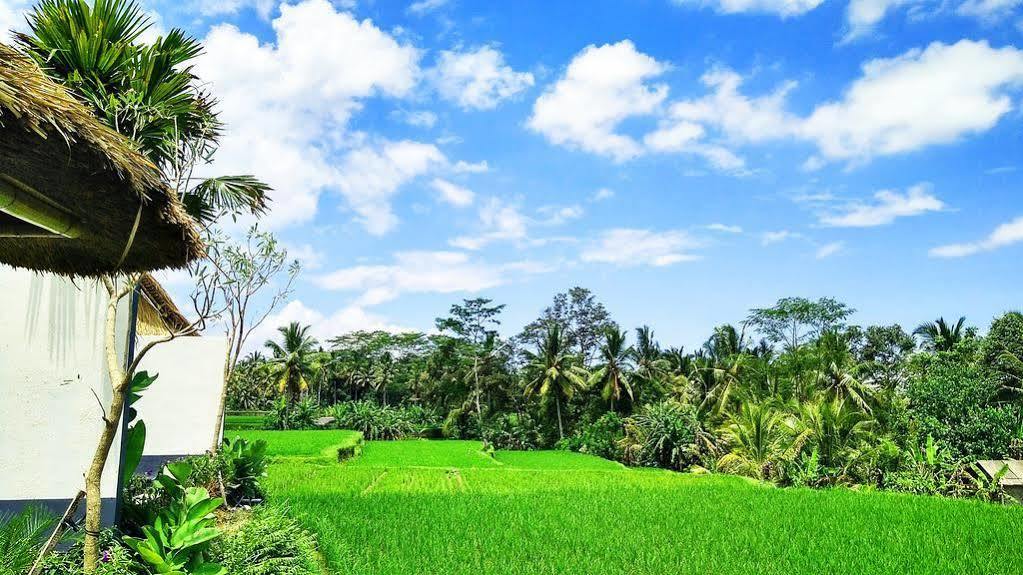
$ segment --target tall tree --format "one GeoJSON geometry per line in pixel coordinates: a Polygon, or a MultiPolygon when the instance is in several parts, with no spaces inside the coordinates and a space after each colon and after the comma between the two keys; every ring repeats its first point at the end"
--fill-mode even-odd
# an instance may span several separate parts
{"type": "Polygon", "coordinates": [[[569,401],[579,389],[585,389],[588,373],[579,365],[578,358],[571,353],[567,346],[562,328],[558,325],[552,323],[548,327],[542,342],[535,353],[527,351],[528,364],[527,368],[531,376],[525,388],[525,396],[538,395],[545,401],[554,400],[556,409],[559,434],[559,438],[564,438],[564,430],[561,405],[563,401],[569,401]]]}
{"type": "Polygon", "coordinates": [[[462,304],[456,304],[451,306],[448,317],[435,319],[437,330],[444,332],[450,332],[476,346],[482,345],[491,334],[496,335],[495,327],[501,324],[498,317],[505,307],[505,304],[493,305],[491,299],[483,298],[465,299],[462,304]]]}
{"type": "Polygon", "coordinates": [[[314,375],[314,355],[317,350],[317,341],[309,334],[310,326],[303,326],[297,322],[293,322],[286,326],[278,327],[282,342],[267,340],[265,346],[271,353],[271,363],[275,366],[274,377],[278,385],[278,392],[286,395],[290,404],[296,401],[308,387],[308,383],[314,375]]]}
{"type": "Polygon", "coordinates": [[[784,345],[786,349],[793,350],[807,341],[817,338],[826,331],[842,329],[846,319],[856,311],[833,298],[822,298],[815,301],[799,297],[791,297],[779,299],[774,306],[767,308],[754,308],[746,320],[756,328],[772,343],[784,345]]]}
{"type": "Polygon", "coordinates": [[[600,386],[602,398],[610,403],[610,411],[615,411],[617,402],[627,395],[630,400],[634,397],[630,380],[633,367],[632,359],[634,354],[634,349],[626,344],[626,333],[616,328],[608,328],[604,334],[604,340],[600,348],[597,365],[590,378],[589,386],[600,386]]]}
{"type": "Polygon", "coordinates": [[[563,326],[568,346],[576,351],[586,367],[598,353],[604,331],[611,327],[616,327],[604,305],[598,301],[593,293],[588,289],[576,286],[565,292],[556,294],[553,303],[544,310],[540,317],[527,325],[519,336],[520,341],[537,346],[545,335],[547,326],[553,322],[563,326]]]}

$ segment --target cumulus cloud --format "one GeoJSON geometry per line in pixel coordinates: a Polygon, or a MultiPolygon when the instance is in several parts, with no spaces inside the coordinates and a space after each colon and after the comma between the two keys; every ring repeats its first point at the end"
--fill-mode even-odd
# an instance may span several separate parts
{"type": "Polygon", "coordinates": [[[919,3],[923,0],[851,0],[846,8],[846,24],[848,29],[844,40],[849,41],[867,34],[891,11],[906,5],[919,3]]]}
{"type": "Polygon", "coordinates": [[[625,40],[615,44],[589,45],[573,58],[563,75],[536,100],[528,124],[529,128],[543,135],[552,143],[578,149],[624,161],[640,155],[643,151],[642,145],[630,136],[618,132],[619,125],[626,119],[652,115],[668,95],[667,85],[650,82],[667,71],[668,66],[637,50],[631,41],[625,40]]]}
{"type": "Polygon", "coordinates": [[[436,177],[431,183],[431,187],[437,192],[439,198],[444,202],[457,207],[466,207],[472,204],[474,199],[474,194],[471,190],[448,181],[436,177]]]}
{"type": "Polygon", "coordinates": [[[862,75],[847,88],[840,100],[819,104],[805,118],[787,110],[787,97],[796,84],[788,81],[765,96],[753,97],[741,93],[742,77],[728,69],[715,69],[703,77],[703,82],[713,93],[699,99],[678,101],[670,105],[657,130],[647,135],[645,142],[655,151],[701,153],[710,158],[710,149],[720,155],[716,165],[725,169],[742,169],[741,159],[730,148],[785,139],[811,142],[818,152],[805,163],[806,169],[818,169],[829,162],[863,163],[879,156],[900,154],[951,142],[990,129],[1014,108],[1011,95],[1023,85],[1023,52],[1015,47],[993,48],[985,41],[963,40],[955,44],[934,43],[925,48],[912,50],[896,57],[870,60],[862,66],[862,75]]]}
{"type": "Polygon", "coordinates": [[[279,339],[278,327],[287,325],[292,322],[298,322],[303,325],[311,326],[310,333],[322,343],[333,337],[346,333],[360,330],[371,331],[380,330],[394,333],[414,330],[394,323],[377,314],[371,313],[357,305],[348,306],[340,309],[329,315],[307,305],[300,298],[291,301],[279,311],[267,317],[263,323],[253,331],[247,342],[247,350],[252,351],[262,348],[264,342],[270,339],[279,339]]]}
{"type": "Polygon", "coordinates": [[[579,219],[584,215],[585,211],[583,207],[577,204],[572,205],[558,206],[553,205],[543,206],[537,210],[542,219],[539,223],[552,226],[561,225],[572,220],[579,219]]]}
{"type": "Polygon", "coordinates": [[[986,238],[973,242],[949,244],[933,248],[928,253],[933,257],[952,258],[970,256],[978,253],[990,251],[1009,246],[1023,241],[1023,215],[995,228],[986,238]]]}
{"type": "Polygon", "coordinates": [[[890,224],[898,218],[917,216],[932,212],[944,210],[946,205],[930,192],[928,184],[919,184],[910,188],[904,194],[891,190],[882,190],[875,193],[872,202],[854,202],[843,207],[837,213],[823,214],[820,219],[822,225],[834,227],[872,227],[890,224]]]}
{"type": "Polygon", "coordinates": [[[475,293],[502,285],[521,275],[548,272],[550,267],[530,262],[515,262],[496,265],[471,257],[468,253],[451,251],[412,251],[395,253],[392,263],[383,265],[364,265],[347,268],[313,278],[314,283],[326,290],[359,292],[354,306],[370,306],[393,300],[405,294],[426,294],[475,293]]]}
{"type": "Polygon", "coordinates": [[[212,28],[205,39],[205,50],[194,70],[219,98],[221,117],[228,127],[213,167],[217,173],[254,174],[274,187],[272,212],[267,219],[275,227],[310,221],[315,215],[320,194],[327,189],[341,189],[343,179],[331,158],[344,150],[342,144],[349,119],[367,98],[378,96],[401,97],[411,92],[419,73],[419,52],[413,46],[403,44],[368,20],[360,21],[323,0],[306,0],[297,4],[281,4],[279,16],[272,21],[273,41],[264,44],[255,36],[226,23],[212,28]]]}
{"type": "Polygon", "coordinates": [[[956,12],[961,15],[975,18],[987,22],[992,22],[1011,15],[1023,2],[1023,0],[967,0],[957,7],[956,12]]]}
{"type": "Polygon", "coordinates": [[[824,0],[672,0],[675,4],[685,6],[705,6],[713,8],[719,12],[728,14],[741,13],[772,13],[784,18],[801,15],[814,9],[821,4],[824,0]]]}
{"type": "Polygon", "coordinates": [[[618,228],[605,231],[594,241],[583,250],[580,257],[583,262],[609,263],[621,266],[632,266],[645,265],[661,267],[681,262],[699,260],[700,256],[690,252],[702,246],[701,242],[682,230],[657,231],[645,229],[618,228]]]}
{"type": "Polygon", "coordinates": [[[382,235],[392,230],[397,224],[397,218],[392,211],[391,200],[401,187],[416,178],[443,164],[446,160],[443,154],[434,145],[408,141],[398,141],[363,147],[348,152],[339,166],[337,180],[339,190],[368,232],[374,235],[382,235]]]}
{"type": "Polygon", "coordinates": [[[533,74],[526,72],[517,72],[505,63],[503,54],[492,46],[484,46],[474,50],[462,51],[443,51],[439,54],[436,66],[431,72],[432,79],[441,97],[456,104],[462,108],[482,110],[495,108],[499,103],[520,93],[534,83],[533,74]]]}

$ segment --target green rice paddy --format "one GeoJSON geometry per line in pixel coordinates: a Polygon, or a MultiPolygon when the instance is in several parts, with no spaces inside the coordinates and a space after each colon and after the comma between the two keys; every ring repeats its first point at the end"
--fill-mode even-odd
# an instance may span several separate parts
{"type": "Polygon", "coordinates": [[[272,463],[266,483],[272,504],[286,505],[317,534],[333,574],[530,574],[850,574],[1015,573],[1023,569],[1023,547],[1019,542],[1023,508],[918,496],[833,490],[778,489],[735,477],[632,469],[588,455],[558,452],[483,452],[480,443],[463,441],[366,442],[362,455],[340,464],[329,457],[330,439],[317,436],[344,432],[243,432],[243,436],[268,439],[272,452],[291,456],[272,463]]]}

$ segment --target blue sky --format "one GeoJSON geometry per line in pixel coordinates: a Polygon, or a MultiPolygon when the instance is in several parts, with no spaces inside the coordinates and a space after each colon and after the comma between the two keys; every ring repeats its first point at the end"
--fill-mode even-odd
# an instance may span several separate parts
{"type": "MultiPolygon", "coordinates": [[[[649,323],[664,344],[697,346],[717,323],[741,321],[747,310],[789,295],[837,297],[859,310],[858,323],[899,322],[908,327],[937,316],[964,316],[984,328],[994,314],[1021,306],[1023,227],[1020,102],[1023,88],[1023,19],[1020,0],[708,0],[554,1],[478,2],[455,0],[276,3],[270,0],[146,3],[162,31],[177,25],[206,40],[207,52],[195,70],[220,100],[230,130],[213,171],[256,174],[274,186],[274,210],[266,222],[306,265],[292,300],[271,322],[306,321],[323,337],[355,328],[427,329],[453,302],[480,294],[506,304],[505,332],[513,333],[538,314],[556,292],[578,285],[591,288],[625,328],[649,323]]],[[[2,0],[0,24],[16,25],[23,0],[2,0]]]]}

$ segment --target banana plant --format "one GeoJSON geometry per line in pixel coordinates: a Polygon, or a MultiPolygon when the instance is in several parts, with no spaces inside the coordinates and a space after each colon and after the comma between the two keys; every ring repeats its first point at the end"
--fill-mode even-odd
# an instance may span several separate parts
{"type": "Polygon", "coordinates": [[[209,543],[220,535],[220,531],[216,528],[214,511],[225,502],[220,498],[211,498],[207,490],[201,487],[182,487],[193,471],[187,464],[177,463],[166,466],[167,472],[156,479],[171,496],[171,502],[155,519],[151,525],[142,526],[143,538],[125,537],[124,542],[137,553],[142,560],[149,565],[153,573],[169,575],[226,575],[226,570],[219,564],[206,561],[206,551],[209,543]]]}

